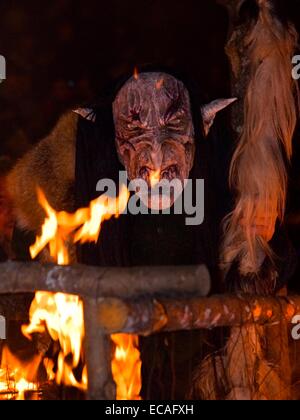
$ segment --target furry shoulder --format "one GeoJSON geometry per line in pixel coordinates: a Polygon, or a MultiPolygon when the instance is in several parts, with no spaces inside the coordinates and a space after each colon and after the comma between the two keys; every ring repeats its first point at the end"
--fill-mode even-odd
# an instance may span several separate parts
{"type": "Polygon", "coordinates": [[[76,149],[76,141],[78,120],[79,116],[73,112],[66,112],[59,120],[53,130],[19,161],[8,176],[8,187],[12,198],[18,225],[22,228],[28,230],[35,231],[39,230],[44,219],[45,214],[38,202],[37,197],[37,188],[40,187],[44,192],[51,206],[57,210],[74,211],[74,203],[75,161],[76,149]]]}

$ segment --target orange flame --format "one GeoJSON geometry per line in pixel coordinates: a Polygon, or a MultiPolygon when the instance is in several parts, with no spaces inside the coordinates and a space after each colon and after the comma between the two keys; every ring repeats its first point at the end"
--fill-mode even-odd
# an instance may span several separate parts
{"type": "Polygon", "coordinates": [[[114,380],[117,385],[117,400],[141,400],[140,393],[142,385],[141,378],[141,370],[142,364],[140,358],[140,353],[138,349],[139,341],[138,336],[132,336],[124,334],[111,335],[112,340],[116,346],[115,354],[112,363],[112,371],[114,380]]]}
{"type": "Polygon", "coordinates": [[[155,171],[151,171],[150,178],[150,184],[152,188],[156,188],[155,187],[160,181],[160,171],[159,169],[155,171]]]}
{"type": "MultiPolygon", "coordinates": [[[[79,297],[59,293],[37,292],[30,308],[30,324],[21,328],[25,337],[31,339],[32,334],[48,332],[52,339],[60,344],[60,353],[58,357],[57,372],[53,370],[54,362],[45,358],[44,363],[49,380],[56,380],[57,384],[63,384],[83,390],[87,389],[88,383],[86,366],[82,372],[82,378],[78,381],[73,371],[83,364],[83,353],[84,327],[83,304],[79,297]]],[[[129,191],[123,186],[119,198],[113,199],[103,196],[91,202],[89,208],[80,209],[73,214],[62,212],[56,212],[50,205],[42,191],[38,188],[38,199],[47,216],[41,230],[41,235],[37,237],[34,245],[29,248],[33,259],[49,245],[50,256],[60,265],[68,265],[70,261],[66,242],[75,243],[97,242],[101,229],[102,222],[113,217],[118,217],[126,208],[129,197],[129,191]]],[[[120,334],[112,336],[116,349],[112,365],[113,376],[116,382],[118,399],[140,399],[139,395],[141,387],[141,367],[140,354],[138,348],[138,337],[120,334]]],[[[26,373],[26,366],[20,364],[20,368],[17,372],[23,373],[15,389],[21,389],[19,394],[20,398],[24,398],[23,386],[30,387],[35,385],[25,381],[26,373]]],[[[11,365],[15,368],[19,366],[14,359],[11,365]]],[[[43,361],[39,360],[38,366],[43,361]]],[[[3,385],[4,390],[8,388],[3,385]]]]}
{"type": "Polygon", "coordinates": [[[137,67],[135,67],[134,70],[133,76],[135,80],[138,80],[139,78],[139,72],[137,67]]]}
{"type": "MultiPolygon", "coordinates": [[[[84,369],[82,380],[81,382],[76,379],[73,372],[80,364],[83,360],[83,356],[82,345],[84,337],[83,304],[79,297],[59,293],[55,294],[46,292],[37,292],[30,308],[30,325],[21,327],[23,334],[30,340],[33,333],[45,333],[47,330],[53,341],[59,342],[61,350],[58,359],[58,369],[55,378],[58,385],[62,384],[75,387],[81,390],[86,390],[87,386],[86,369],[84,369]]],[[[47,374],[53,378],[53,373],[50,368],[47,374]]]]}
{"type": "Polygon", "coordinates": [[[68,265],[70,261],[66,244],[70,239],[72,234],[72,242],[75,243],[97,242],[101,229],[102,222],[113,217],[117,217],[125,211],[129,197],[129,193],[127,187],[123,186],[121,190],[120,197],[115,199],[103,195],[91,202],[89,208],[78,209],[73,215],[65,212],[56,212],[50,205],[42,191],[38,188],[38,200],[40,204],[45,211],[47,216],[43,225],[41,236],[37,237],[35,244],[30,247],[30,253],[33,260],[41,251],[49,245],[50,255],[60,265],[68,265]]]}
{"type": "MultiPolygon", "coordinates": [[[[41,362],[42,356],[34,356],[29,362],[22,362],[10,352],[9,348],[5,346],[2,353],[0,368],[0,400],[7,400],[11,399],[18,400],[25,400],[25,394],[29,392],[33,393],[38,391],[37,376],[38,370],[41,362]]],[[[31,399],[35,399],[37,397],[31,397],[31,399]]]]}

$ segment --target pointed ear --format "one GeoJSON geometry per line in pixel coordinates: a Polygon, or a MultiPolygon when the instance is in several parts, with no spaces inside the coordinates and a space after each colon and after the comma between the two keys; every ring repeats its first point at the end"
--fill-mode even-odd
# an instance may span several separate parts
{"type": "Polygon", "coordinates": [[[75,113],[79,115],[83,118],[89,121],[95,122],[96,121],[96,117],[95,113],[93,109],[85,108],[79,108],[75,110],[72,111],[75,113]]]}
{"type": "Polygon", "coordinates": [[[232,98],[228,99],[218,99],[206,105],[202,106],[201,111],[203,119],[205,134],[207,136],[212,126],[217,113],[230,105],[234,102],[237,101],[237,98],[232,98]]]}

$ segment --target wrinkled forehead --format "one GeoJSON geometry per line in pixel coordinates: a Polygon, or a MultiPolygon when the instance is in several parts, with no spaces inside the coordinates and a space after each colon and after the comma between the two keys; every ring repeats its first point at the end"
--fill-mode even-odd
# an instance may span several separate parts
{"type": "Polygon", "coordinates": [[[156,72],[158,73],[142,73],[128,80],[118,93],[113,105],[114,114],[115,118],[122,115],[125,116],[129,113],[135,112],[139,112],[147,114],[154,112],[162,116],[173,111],[176,112],[179,108],[186,113],[191,115],[189,94],[183,83],[169,74],[156,72]]]}

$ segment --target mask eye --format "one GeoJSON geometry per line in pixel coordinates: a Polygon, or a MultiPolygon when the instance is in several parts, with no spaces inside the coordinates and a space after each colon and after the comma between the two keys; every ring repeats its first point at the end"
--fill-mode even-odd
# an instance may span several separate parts
{"type": "Polygon", "coordinates": [[[139,111],[132,110],[134,111],[131,111],[129,118],[128,116],[127,126],[129,130],[134,132],[136,133],[142,130],[143,128],[141,120],[139,111]]]}
{"type": "Polygon", "coordinates": [[[184,111],[181,109],[180,109],[175,112],[176,113],[170,114],[167,118],[167,124],[172,127],[176,127],[180,125],[182,123],[184,115],[185,115],[184,111]]]}
{"type": "Polygon", "coordinates": [[[135,135],[137,135],[142,134],[145,127],[143,125],[140,118],[140,114],[139,112],[135,112],[133,111],[128,118],[127,123],[127,129],[135,135]]]}
{"type": "Polygon", "coordinates": [[[165,179],[171,180],[178,177],[179,173],[179,169],[177,165],[175,164],[174,164],[165,169],[162,174],[162,178],[165,179]]]}
{"type": "Polygon", "coordinates": [[[147,167],[145,166],[140,169],[139,174],[141,178],[146,179],[148,178],[150,173],[150,169],[147,167]]]}
{"type": "Polygon", "coordinates": [[[179,117],[175,115],[169,119],[168,122],[169,125],[176,125],[180,124],[181,120],[182,119],[178,118],[179,117]]]}
{"type": "Polygon", "coordinates": [[[137,111],[132,111],[131,114],[131,118],[130,118],[132,122],[141,122],[140,117],[140,113],[137,111]]]}

